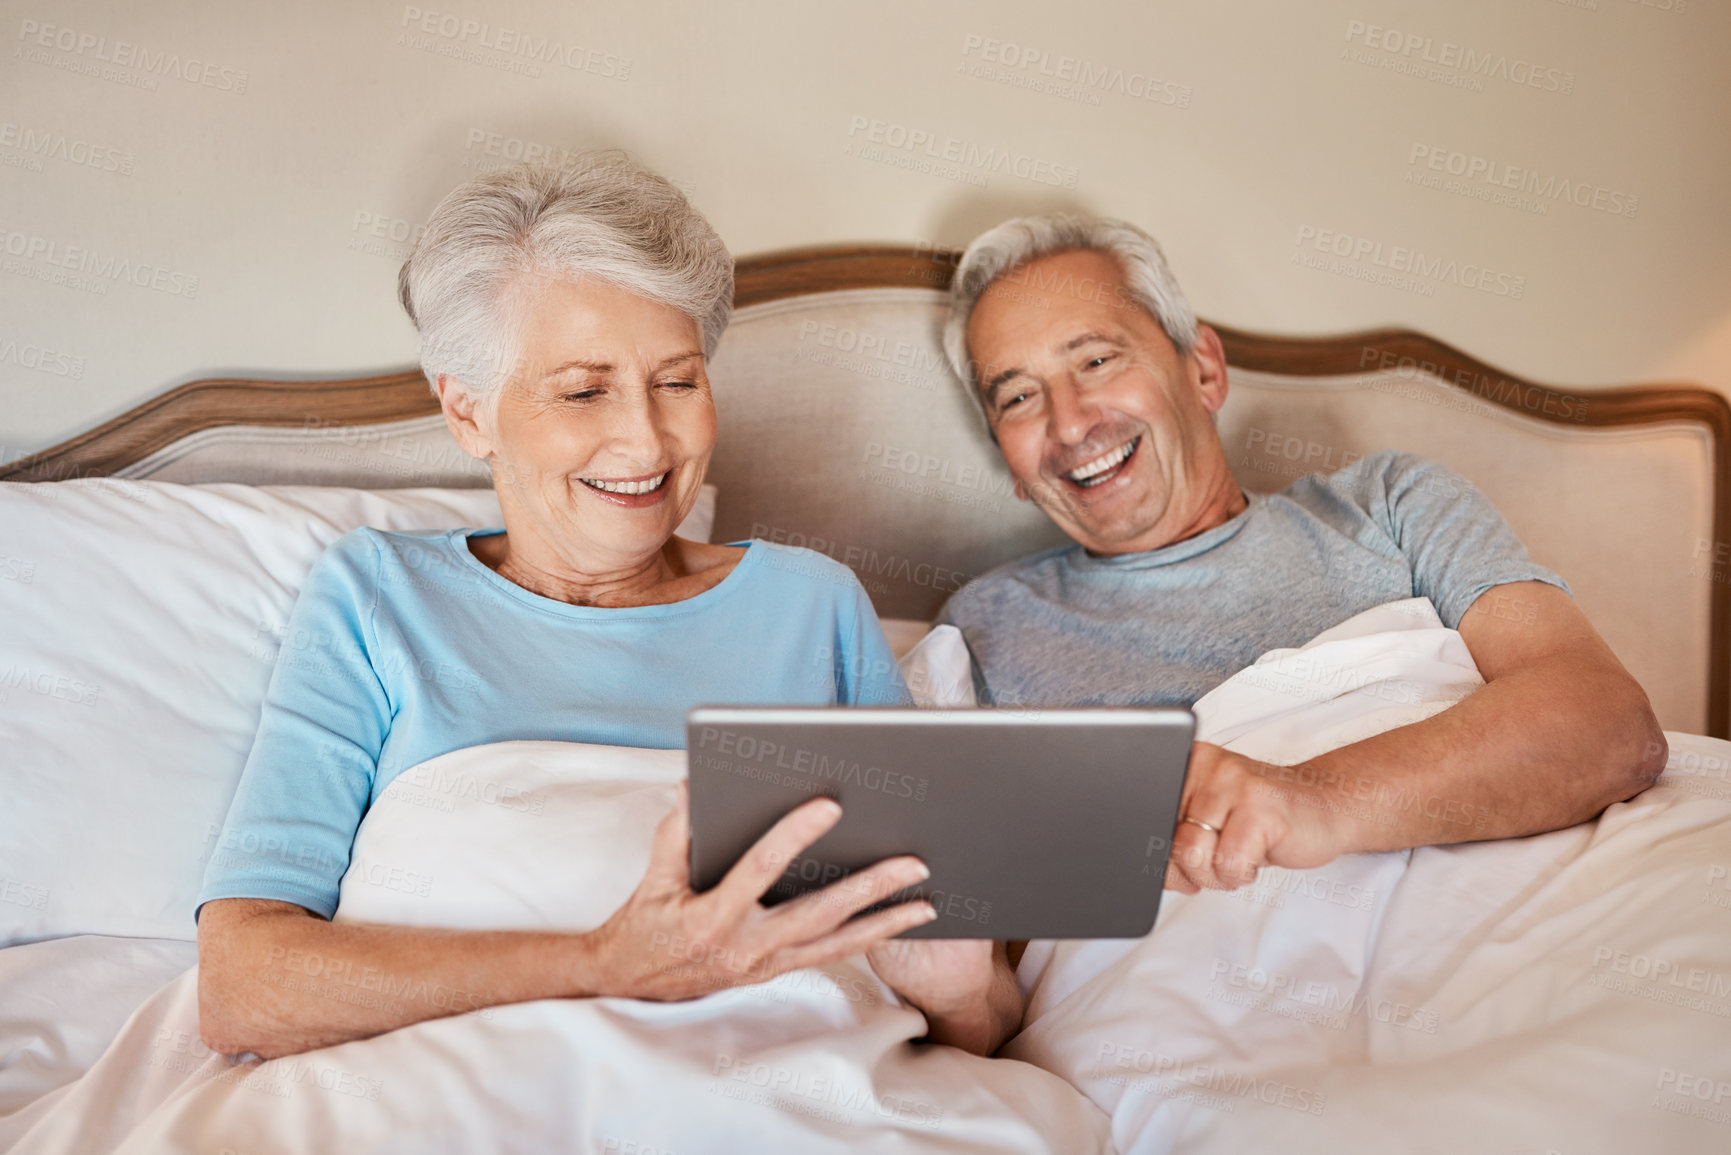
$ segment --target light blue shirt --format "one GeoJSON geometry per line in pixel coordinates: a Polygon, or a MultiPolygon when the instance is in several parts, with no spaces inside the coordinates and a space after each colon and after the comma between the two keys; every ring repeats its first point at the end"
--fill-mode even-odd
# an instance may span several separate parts
{"type": "Polygon", "coordinates": [[[263,708],[260,726],[197,901],[243,896],[292,902],[328,918],[335,912],[355,833],[365,812],[396,776],[430,758],[462,748],[509,740],[552,740],[668,749],[685,747],[684,712],[698,704],[910,705],[910,697],[868,598],[850,569],[814,551],[755,540],[721,583],[681,602],[630,608],[585,607],[544,598],[500,576],[472,555],[466,539],[501,529],[404,535],[363,528],[334,542],[311,571],[289,618],[263,708]]]}

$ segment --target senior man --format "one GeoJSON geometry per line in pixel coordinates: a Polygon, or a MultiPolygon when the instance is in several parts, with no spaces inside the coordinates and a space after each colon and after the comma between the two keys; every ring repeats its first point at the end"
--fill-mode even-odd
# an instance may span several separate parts
{"type": "Polygon", "coordinates": [[[1378,453],[1330,475],[1308,475],[1277,495],[1246,495],[1235,481],[1212,418],[1227,398],[1227,366],[1219,335],[1197,321],[1152,237],[1123,221],[1056,215],[1013,219],[980,236],[965,252],[954,277],[945,352],[982,411],[1022,498],[1036,503],[1076,544],[1023,558],[987,573],[952,596],[940,618],[963,631],[983,703],[996,705],[1189,704],[1270,649],[1295,646],[1369,607],[1414,596],[1429,597],[1445,625],[1459,630],[1487,685],[1447,711],[1314,758],[1296,775],[1200,741],[1194,746],[1167,886],[1186,892],[1248,885],[1263,865],[1314,868],[1346,853],[1532,834],[1580,822],[1647,787],[1666,763],[1666,743],[1645,694],[1584,617],[1559,576],[1536,564],[1484,495],[1444,467],[1401,452],[1378,453]],[[1373,781],[1400,797],[1440,798],[1456,805],[1369,815],[1364,805],[1341,806],[1373,781]],[[1485,820],[1463,828],[1462,807],[1485,820]]]}

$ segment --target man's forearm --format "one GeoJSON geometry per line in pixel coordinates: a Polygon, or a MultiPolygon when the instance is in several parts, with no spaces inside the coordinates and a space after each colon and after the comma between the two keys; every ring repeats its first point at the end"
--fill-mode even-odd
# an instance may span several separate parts
{"type": "Polygon", "coordinates": [[[200,1025],[206,1044],[223,1053],[253,1052],[269,1059],[374,1035],[433,1018],[532,999],[595,994],[596,973],[590,936],[544,932],[466,932],[328,922],[279,902],[219,911],[220,901],[206,907],[202,921],[222,920],[222,929],[201,926],[200,1025]]]}
{"type": "Polygon", "coordinates": [[[1297,802],[1327,806],[1342,830],[1342,854],[1533,834],[1582,822],[1644,788],[1664,767],[1666,743],[1642,691],[1621,669],[1561,658],[1527,667],[1494,680],[1454,706],[1426,720],[1386,732],[1273,773],[1271,780],[1292,782],[1297,802]]]}

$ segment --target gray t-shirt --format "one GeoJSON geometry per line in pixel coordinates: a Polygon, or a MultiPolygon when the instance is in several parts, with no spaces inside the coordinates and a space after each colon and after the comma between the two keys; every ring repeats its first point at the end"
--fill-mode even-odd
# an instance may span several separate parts
{"type": "Polygon", "coordinates": [[[1569,590],[1560,576],[1536,564],[1491,502],[1467,481],[1441,465],[1396,450],[1372,455],[1330,475],[1306,475],[1279,495],[1250,495],[1248,508],[1220,526],[1156,550],[1108,557],[1091,556],[1078,544],[1032,555],[989,571],[954,594],[937,620],[960,627],[972,655],[981,703],[999,706],[1122,705],[1188,705],[1272,648],[1295,647],[1369,607],[1417,596],[1428,597],[1451,629],[1483,591],[1501,583],[1538,580],[1569,590]]]}

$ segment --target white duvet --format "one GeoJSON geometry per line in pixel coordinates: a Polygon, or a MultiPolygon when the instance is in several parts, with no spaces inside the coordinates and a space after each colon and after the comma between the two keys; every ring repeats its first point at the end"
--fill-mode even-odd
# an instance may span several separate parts
{"type": "MultiPolygon", "coordinates": [[[[1658,785],[1592,822],[1541,836],[1345,857],[1315,871],[1264,870],[1252,888],[1187,896],[1167,892],[1155,933],[1137,942],[1032,943],[1018,973],[1031,998],[1024,1031],[1003,1052],[1061,1074],[1112,1114],[1114,1143],[1124,1152],[1323,1153],[1397,1152],[1643,1155],[1731,1152],[1731,742],[1671,733],[1670,767],[1658,785]]],[[[1458,632],[1441,628],[1428,601],[1417,599],[1366,612],[1299,649],[1273,652],[1196,703],[1200,737],[1284,766],[1445,708],[1482,683],[1458,632]]],[[[1467,830],[1477,816],[1444,798],[1381,799],[1457,816],[1467,830]]]]}
{"type": "MultiPolygon", "coordinates": [[[[924,1026],[859,960],[689,1002],[545,1001],[459,1015],[286,1060],[241,1063],[205,1052],[198,1042],[194,970],[147,1000],[85,1077],[0,1122],[0,1144],[21,1151],[589,1151],[630,1153],[892,1151],[1375,1151],[1687,1152],[1731,1150],[1731,743],[1672,734],[1672,769],[1657,787],[1590,824],[1533,838],[1349,857],[1310,872],[1267,870],[1252,889],[1166,898],[1156,931],[1143,940],[1031,944],[1019,974],[1030,999],[1027,1027],[996,1061],[908,1043],[924,1026]]],[[[651,834],[683,772],[682,754],[548,743],[509,743],[449,753],[399,777],[361,826],[338,917],[443,926],[595,926],[636,886],[651,834]]],[[[1284,765],[1447,707],[1481,683],[1462,642],[1421,599],[1369,611],[1295,651],[1275,651],[1198,702],[1200,736],[1284,765]]],[[[372,978],[283,959],[283,981],[314,982],[336,998],[366,998],[372,978]]],[[[1447,808],[1449,799],[1411,798],[1403,804],[1447,808]]]]}

